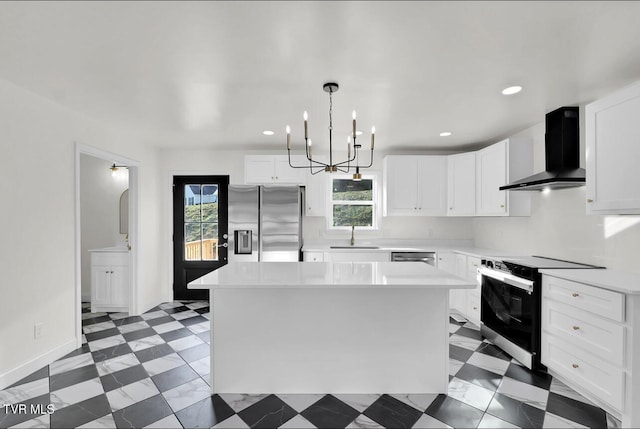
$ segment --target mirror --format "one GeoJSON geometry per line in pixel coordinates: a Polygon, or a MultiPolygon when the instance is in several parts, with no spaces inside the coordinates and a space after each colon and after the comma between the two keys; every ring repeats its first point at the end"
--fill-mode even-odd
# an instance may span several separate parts
{"type": "Polygon", "coordinates": [[[129,189],[126,189],[121,195],[119,204],[120,208],[120,212],[119,229],[120,234],[129,234],[129,189]]]}

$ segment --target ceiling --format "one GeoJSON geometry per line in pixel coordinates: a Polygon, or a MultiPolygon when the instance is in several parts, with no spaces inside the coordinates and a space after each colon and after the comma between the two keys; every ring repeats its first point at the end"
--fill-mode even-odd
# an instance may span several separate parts
{"type": "Polygon", "coordinates": [[[317,148],[328,141],[328,96],[321,88],[326,81],[337,81],[341,88],[334,96],[334,141],[346,142],[353,108],[358,111],[358,124],[367,142],[370,126],[376,125],[376,149],[455,149],[492,142],[542,121],[545,113],[559,106],[588,102],[640,78],[640,2],[587,1],[519,2],[344,1],[122,2],[48,2],[0,2],[0,77],[104,123],[135,134],[146,143],[162,147],[190,147],[274,149],[285,147],[284,127],[292,126],[293,145],[301,148],[303,110],[309,111],[309,133],[317,148]],[[514,84],[525,87],[519,94],[504,97],[500,90],[514,84]],[[275,136],[263,136],[262,130],[274,130],[275,136]],[[443,130],[454,133],[448,137],[438,136],[443,130]]]}

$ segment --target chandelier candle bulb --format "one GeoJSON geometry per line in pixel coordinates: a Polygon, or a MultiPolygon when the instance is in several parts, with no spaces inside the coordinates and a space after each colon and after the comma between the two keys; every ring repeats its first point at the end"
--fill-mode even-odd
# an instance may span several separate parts
{"type": "Polygon", "coordinates": [[[310,138],[308,141],[308,155],[310,159],[312,155],[312,142],[310,138]]]}
{"type": "Polygon", "coordinates": [[[356,112],[357,111],[353,110],[352,115],[352,129],[353,127],[352,133],[355,140],[356,132],[356,112]]]}
{"type": "Polygon", "coordinates": [[[309,138],[308,137],[308,127],[307,122],[308,116],[307,111],[304,111],[303,115],[304,121],[304,131],[305,139],[309,138]]]}
{"type": "Polygon", "coordinates": [[[371,150],[374,150],[374,145],[375,129],[375,125],[371,130],[371,150]]]}
{"type": "Polygon", "coordinates": [[[347,159],[350,159],[351,157],[351,145],[348,141],[347,146],[347,159]]]}
{"type": "Polygon", "coordinates": [[[287,135],[286,139],[287,145],[287,149],[289,150],[291,149],[290,132],[290,128],[287,124],[286,129],[286,135],[287,135]]]}

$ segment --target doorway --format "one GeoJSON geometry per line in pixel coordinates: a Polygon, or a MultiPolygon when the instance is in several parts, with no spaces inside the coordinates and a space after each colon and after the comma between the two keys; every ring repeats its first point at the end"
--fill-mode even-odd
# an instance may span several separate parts
{"type": "Polygon", "coordinates": [[[208,300],[209,290],[192,290],[187,288],[188,283],[227,264],[228,218],[228,195],[229,175],[208,175],[204,176],[173,176],[173,241],[174,277],[173,288],[174,300],[208,300]]]}

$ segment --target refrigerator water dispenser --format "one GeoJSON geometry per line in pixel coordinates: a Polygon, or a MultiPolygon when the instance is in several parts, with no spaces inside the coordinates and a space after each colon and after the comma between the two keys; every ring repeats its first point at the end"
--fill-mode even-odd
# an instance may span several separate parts
{"type": "Polygon", "coordinates": [[[234,230],[234,254],[252,254],[252,230],[234,230]]]}

